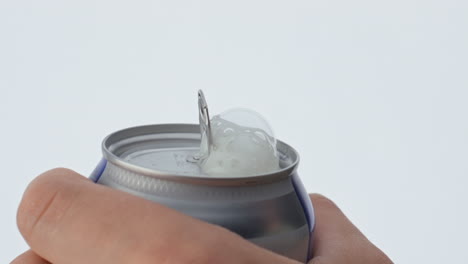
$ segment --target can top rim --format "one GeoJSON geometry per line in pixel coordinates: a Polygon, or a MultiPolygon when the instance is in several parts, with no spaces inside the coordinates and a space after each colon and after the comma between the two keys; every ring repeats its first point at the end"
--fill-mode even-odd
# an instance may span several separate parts
{"type": "Polygon", "coordinates": [[[250,175],[239,177],[220,177],[189,175],[185,175],[168,172],[160,171],[136,165],[126,161],[113,152],[113,147],[123,141],[133,138],[151,135],[155,134],[174,133],[180,134],[195,135],[200,139],[200,129],[198,124],[169,123],[167,124],[161,124],[137,126],[123,129],[110,134],[103,140],[102,145],[103,156],[107,161],[125,169],[136,173],[155,178],[192,184],[213,185],[224,186],[255,185],[278,181],[290,177],[297,169],[299,161],[299,156],[296,150],[284,142],[277,140],[277,150],[281,160],[285,160],[287,165],[276,171],[270,173],[255,175],[250,175]]]}

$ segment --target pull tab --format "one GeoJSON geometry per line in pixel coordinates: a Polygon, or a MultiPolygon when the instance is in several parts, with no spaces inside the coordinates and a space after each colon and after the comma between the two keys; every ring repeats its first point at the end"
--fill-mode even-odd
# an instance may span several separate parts
{"type": "Polygon", "coordinates": [[[203,91],[199,89],[198,94],[199,120],[200,129],[201,135],[201,141],[200,152],[195,155],[188,160],[191,162],[197,162],[210,154],[212,143],[211,125],[210,120],[209,112],[205,97],[203,91]]]}
{"type": "Polygon", "coordinates": [[[207,140],[207,148],[208,154],[209,154],[212,143],[211,126],[209,112],[206,100],[204,94],[202,90],[199,90],[198,93],[199,118],[200,127],[202,136],[205,135],[207,140]]]}

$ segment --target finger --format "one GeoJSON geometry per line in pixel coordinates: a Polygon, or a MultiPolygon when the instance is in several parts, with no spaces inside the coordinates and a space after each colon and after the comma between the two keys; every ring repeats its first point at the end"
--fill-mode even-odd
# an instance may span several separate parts
{"type": "Polygon", "coordinates": [[[43,259],[31,250],[28,250],[16,258],[10,263],[13,264],[50,264],[49,262],[43,259]]]}
{"type": "Polygon", "coordinates": [[[313,205],[316,219],[313,241],[313,254],[314,258],[311,263],[350,263],[392,263],[385,254],[372,244],[359,230],[344,214],[334,202],[327,198],[319,194],[310,194],[313,205]]]}
{"type": "Polygon", "coordinates": [[[150,201],[94,183],[70,170],[57,169],[44,173],[32,182],[25,193],[19,209],[17,218],[20,231],[33,250],[53,263],[98,263],[102,264],[135,263],[143,264],[149,263],[229,263],[249,262],[254,263],[280,263],[286,259],[252,245],[238,236],[222,228],[192,218],[150,201]]]}
{"type": "Polygon", "coordinates": [[[359,230],[353,225],[333,201],[319,194],[311,194],[310,197],[313,203],[316,220],[314,234],[314,256],[323,255],[327,255],[350,240],[357,236],[363,236],[359,230]]]}

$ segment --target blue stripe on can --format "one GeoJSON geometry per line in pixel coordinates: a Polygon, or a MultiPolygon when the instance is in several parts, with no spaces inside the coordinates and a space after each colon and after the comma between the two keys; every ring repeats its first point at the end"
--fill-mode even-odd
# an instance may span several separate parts
{"type": "Polygon", "coordinates": [[[297,173],[292,174],[292,183],[299,200],[301,204],[309,227],[309,241],[308,254],[307,261],[312,258],[312,238],[315,225],[315,217],[312,203],[308,194],[299,177],[297,173]]]}
{"type": "Polygon", "coordinates": [[[94,182],[97,183],[98,181],[105,169],[107,164],[107,160],[103,158],[101,160],[91,174],[89,178],[90,179],[94,182]]]}

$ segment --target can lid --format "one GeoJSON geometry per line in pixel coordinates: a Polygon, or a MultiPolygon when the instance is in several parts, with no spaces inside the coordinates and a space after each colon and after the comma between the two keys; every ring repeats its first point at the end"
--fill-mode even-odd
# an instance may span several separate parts
{"type": "Polygon", "coordinates": [[[296,171],[299,160],[299,156],[293,148],[281,141],[277,140],[277,149],[280,161],[280,170],[271,173],[259,175],[247,175],[240,177],[216,177],[205,175],[196,163],[188,161],[191,157],[199,152],[201,137],[199,124],[159,124],[127,128],[113,133],[104,139],[102,146],[104,157],[110,162],[127,170],[148,176],[173,181],[184,182],[193,184],[216,185],[232,186],[237,185],[253,185],[277,181],[288,177],[296,171]]]}

